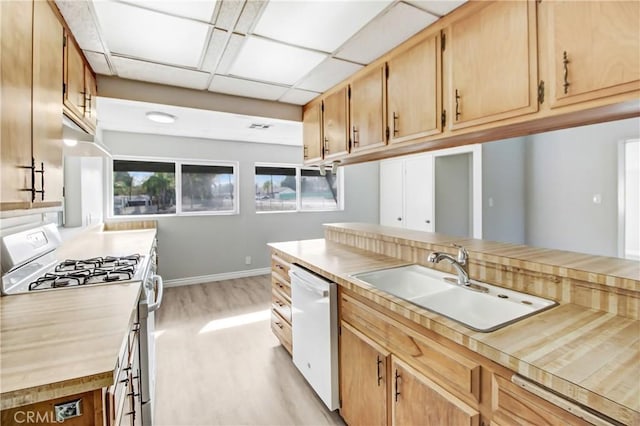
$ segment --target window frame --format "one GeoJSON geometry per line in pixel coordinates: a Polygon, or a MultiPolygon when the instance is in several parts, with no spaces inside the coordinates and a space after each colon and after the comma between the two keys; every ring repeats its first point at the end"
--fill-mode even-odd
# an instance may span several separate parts
{"type": "MultiPolygon", "coordinates": [[[[302,209],[302,181],[301,170],[319,170],[315,167],[303,166],[298,164],[282,163],[254,162],[253,171],[254,194],[253,194],[255,214],[284,214],[301,213],[332,212],[344,211],[344,186],[343,171],[340,167],[335,175],[337,180],[336,184],[338,195],[337,204],[335,208],[312,209],[302,209]],[[258,167],[290,168],[295,169],[296,185],[296,210],[275,210],[261,211],[257,210],[255,202],[255,191],[256,169],[258,167]]],[[[326,172],[331,173],[329,167],[326,172]]]]}
{"type": "Polygon", "coordinates": [[[107,201],[105,204],[106,211],[105,217],[116,219],[131,218],[154,218],[169,217],[192,216],[228,216],[240,214],[239,183],[240,179],[239,172],[239,162],[235,161],[217,160],[205,160],[199,159],[156,157],[114,155],[109,160],[109,167],[107,167],[106,191],[107,201]],[[114,212],[113,192],[114,176],[113,168],[115,161],[161,162],[174,164],[175,182],[176,212],[171,214],[116,215],[114,212]],[[233,168],[233,174],[235,179],[233,195],[234,197],[234,210],[214,211],[216,210],[186,212],[182,210],[182,165],[220,166],[233,168]]]}

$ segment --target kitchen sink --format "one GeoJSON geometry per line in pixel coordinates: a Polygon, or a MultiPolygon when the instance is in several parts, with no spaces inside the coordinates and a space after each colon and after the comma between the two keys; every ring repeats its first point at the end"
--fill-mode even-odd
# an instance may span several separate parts
{"type": "Polygon", "coordinates": [[[404,266],[354,274],[351,277],[421,307],[444,316],[462,324],[473,330],[483,332],[491,332],[517,321],[556,306],[558,302],[472,280],[471,286],[458,285],[454,276],[418,265],[404,266]]]}

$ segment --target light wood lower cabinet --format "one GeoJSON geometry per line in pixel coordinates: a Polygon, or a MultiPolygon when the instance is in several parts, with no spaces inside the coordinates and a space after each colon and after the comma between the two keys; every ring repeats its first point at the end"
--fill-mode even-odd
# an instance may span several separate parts
{"type": "Polygon", "coordinates": [[[470,407],[462,401],[407,364],[392,356],[393,391],[392,412],[392,419],[391,424],[399,426],[406,425],[441,426],[439,425],[479,426],[480,416],[479,412],[470,407]]]}
{"type": "Polygon", "coordinates": [[[485,426],[489,424],[500,425],[585,425],[585,421],[568,411],[521,388],[510,381],[514,372],[400,316],[340,287],[340,371],[341,415],[350,426],[363,425],[466,425],[485,426]]]}
{"type": "Polygon", "coordinates": [[[346,422],[352,426],[360,425],[373,426],[387,424],[387,408],[389,396],[389,377],[388,373],[389,359],[389,352],[345,322],[342,322],[340,336],[340,391],[343,396],[340,413],[346,422]],[[349,397],[353,395],[358,397],[349,397]]]}
{"type": "Polygon", "coordinates": [[[272,331],[279,340],[285,349],[291,354],[292,352],[292,326],[291,303],[291,288],[290,279],[288,273],[290,267],[290,263],[282,253],[273,251],[271,259],[272,271],[272,294],[271,317],[271,327],[272,331]]]}

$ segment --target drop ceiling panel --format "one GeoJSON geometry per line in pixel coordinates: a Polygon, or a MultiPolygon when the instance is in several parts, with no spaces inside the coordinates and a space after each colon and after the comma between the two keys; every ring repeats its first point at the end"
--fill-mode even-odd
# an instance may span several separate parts
{"type": "Polygon", "coordinates": [[[295,83],[325,59],[327,55],[254,37],[247,38],[229,71],[230,74],[255,80],[291,85],[295,83]]]}
{"type": "Polygon", "coordinates": [[[214,30],[205,55],[202,66],[202,70],[214,72],[223,54],[225,45],[229,36],[228,32],[218,29],[214,29],[214,30]]]}
{"type": "Polygon", "coordinates": [[[113,75],[113,72],[111,70],[104,54],[99,52],[83,51],[84,54],[94,72],[98,74],[109,75],[113,75]]]}
{"type": "Polygon", "coordinates": [[[321,93],[309,91],[297,89],[291,89],[285,93],[278,101],[288,103],[299,105],[304,105],[319,95],[321,93]]]}
{"type": "Polygon", "coordinates": [[[276,100],[282,96],[287,91],[286,87],[278,86],[219,75],[215,75],[209,88],[210,91],[235,95],[240,96],[271,100],[276,100]]]}
{"type": "Polygon", "coordinates": [[[242,10],[243,4],[244,2],[240,0],[230,1],[226,0],[222,0],[218,14],[215,23],[215,27],[227,30],[232,30],[242,10]]]}
{"type": "Polygon", "coordinates": [[[267,2],[264,0],[248,0],[245,4],[239,19],[235,27],[234,31],[244,34],[247,34],[251,29],[254,23],[255,19],[259,14],[262,9],[267,2]]]}
{"type": "Polygon", "coordinates": [[[357,64],[333,58],[329,58],[313,69],[311,72],[302,82],[297,85],[298,88],[319,92],[323,92],[350,76],[363,67],[357,64]]]}
{"type": "Polygon", "coordinates": [[[155,62],[195,68],[199,65],[209,31],[209,25],[148,10],[121,3],[103,1],[93,2],[109,50],[114,53],[155,62]]]}
{"type": "Polygon", "coordinates": [[[115,67],[118,76],[128,79],[151,82],[155,83],[201,90],[206,89],[210,78],[210,74],[205,72],[190,70],[126,58],[116,56],[112,56],[112,62],[115,67]]]}
{"type": "Polygon", "coordinates": [[[444,16],[453,10],[466,2],[466,0],[404,0],[407,2],[427,11],[440,16],[444,16]]]}
{"type": "Polygon", "coordinates": [[[106,98],[99,98],[97,107],[100,118],[100,127],[104,130],[120,131],[134,133],[156,134],[200,138],[208,140],[223,140],[291,145],[302,146],[302,123],[284,120],[272,119],[181,107],[123,100],[106,98]],[[176,116],[176,121],[172,124],[165,124],[155,123],[147,119],[144,115],[150,111],[160,111],[176,116]],[[265,129],[249,129],[251,123],[257,123],[270,125],[265,129]]]}
{"type": "Polygon", "coordinates": [[[385,14],[375,19],[353,38],[337,53],[337,57],[364,64],[368,64],[404,41],[437,20],[437,17],[413,6],[402,3],[398,3],[385,14]]]}
{"type": "Polygon", "coordinates": [[[104,50],[95,21],[89,3],[84,1],[70,0],[63,1],[59,0],[55,2],[82,50],[100,52],[104,50]]]}
{"type": "Polygon", "coordinates": [[[268,3],[254,30],[256,34],[296,45],[332,53],[370,20],[381,12],[391,2],[387,0],[363,1],[327,1],[272,1],[268,3]]]}
{"type": "Polygon", "coordinates": [[[229,70],[239,51],[241,47],[244,40],[245,36],[237,34],[232,34],[229,40],[226,48],[218,65],[216,72],[219,74],[228,74],[229,70]]]}
{"type": "Polygon", "coordinates": [[[211,22],[213,13],[216,5],[216,0],[200,0],[196,1],[192,0],[124,0],[124,2],[145,8],[170,14],[207,22],[211,22]]]}

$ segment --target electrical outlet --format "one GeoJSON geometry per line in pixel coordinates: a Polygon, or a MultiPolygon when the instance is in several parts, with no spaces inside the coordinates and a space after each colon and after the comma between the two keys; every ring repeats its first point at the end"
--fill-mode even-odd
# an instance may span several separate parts
{"type": "Polygon", "coordinates": [[[245,263],[246,265],[250,265],[252,261],[251,256],[246,256],[245,259],[245,263]]]}

